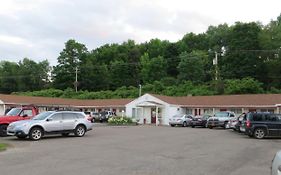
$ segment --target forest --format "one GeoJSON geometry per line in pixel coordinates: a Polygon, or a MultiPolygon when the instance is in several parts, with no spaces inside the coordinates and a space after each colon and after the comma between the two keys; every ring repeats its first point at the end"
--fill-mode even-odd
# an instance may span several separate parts
{"type": "Polygon", "coordinates": [[[122,43],[106,44],[100,47],[90,50],[84,44],[72,39],[66,41],[64,49],[58,54],[57,65],[53,66],[46,60],[37,62],[29,58],[23,58],[20,62],[0,61],[0,93],[7,94],[21,94],[35,96],[42,96],[72,98],[89,99],[120,98],[134,98],[138,96],[141,86],[141,93],[152,93],[173,96],[206,95],[235,94],[281,93],[281,15],[267,24],[263,24],[259,22],[251,22],[247,23],[237,22],[233,25],[223,24],[216,26],[209,26],[206,32],[197,34],[193,33],[187,33],[178,42],[172,42],[155,38],[143,43],[137,43],[133,40],[128,40],[122,43]]]}

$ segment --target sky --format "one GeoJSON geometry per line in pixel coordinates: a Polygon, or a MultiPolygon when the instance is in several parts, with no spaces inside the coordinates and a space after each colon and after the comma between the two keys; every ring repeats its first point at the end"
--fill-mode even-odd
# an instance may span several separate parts
{"type": "Polygon", "coordinates": [[[245,22],[254,22],[258,21],[266,24],[275,19],[281,14],[281,0],[178,0],[0,0],[0,60],[19,61],[26,57],[36,61],[49,60],[51,65],[55,65],[60,52],[63,50],[65,42],[70,39],[74,39],[79,42],[85,44],[88,49],[91,50],[108,43],[121,43],[130,39],[134,40],[138,43],[144,42],[156,38],[173,42],[182,38],[186,33],[193,32],[198,34],[206,31],[210,25],[215,26],[224,23],[231,25],[238,21],[245,22]]]}

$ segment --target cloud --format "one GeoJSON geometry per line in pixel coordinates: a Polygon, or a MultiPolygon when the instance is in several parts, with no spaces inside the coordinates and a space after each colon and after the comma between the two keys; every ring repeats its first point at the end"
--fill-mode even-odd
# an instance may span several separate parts
{"type": "Polygon", "coordinates": [[[52,65],[56,64],[56,59],[59,55],[60,51],[64,48],[64,43],[69,39],[74,39],[86,45],[90,50],[107,43],[120,43],[129,39],[133,39],[137,42],[143,42],[155,38],[166,39],[171,41],[175,41],[181,38],[185,34],[189,32],[200,33],[206,31],[209,25],[215,25],[226,22],[233,23],[236,21],[256,21],[269,22],[270,19],[277,17],[280,13],[277,8],[273,8],[281,5],[280,0],[272,0],[270,4],[261,0],[251,1],[244,1],[240,0],[232,1],[215,0],[211,1],[205,0],[133,0],[82,0],[78,1],[60,0],[11,0],[1,2],[0,9],[0,59],[8,59],[17,61],[25,57],[37,60],[49,59],[52,65]]]}

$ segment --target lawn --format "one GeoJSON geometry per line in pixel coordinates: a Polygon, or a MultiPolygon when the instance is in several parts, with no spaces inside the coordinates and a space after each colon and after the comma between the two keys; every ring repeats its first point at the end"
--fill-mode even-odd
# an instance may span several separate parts
{"type": "Polygon", "coordinates": [[[0,151],[2,151],[6,150],[7,146],[7,144],[1,143],[0,144],[0,151]]]}

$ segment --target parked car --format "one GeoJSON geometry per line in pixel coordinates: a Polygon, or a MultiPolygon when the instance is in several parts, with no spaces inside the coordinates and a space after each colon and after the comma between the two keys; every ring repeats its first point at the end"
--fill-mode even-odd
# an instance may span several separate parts
{"type": "Polygon", "coordinates": [[[94,122],[99,121],[99,113],[97,112],[91,112],[91,116],[93,117],[94,121],[94,122]]]}
{"type": "Polygon", "coordinates": [[[87,119],[91,121],[93,123],[95,119],[94,118],[91,113],[92,112],[86,111],[83,113],[86,115],[87,119]]]}
{"type": "Polygon", "coordinates": [[[191,122],[193,118],[193,116],[188,114],[177,114],[179,115],[174,115],[173,117],[169,119],[169,124],[172,128],[173,127],[177,125],[181,125],[180,126],[186,127],[191,125],[191,122]]]}
{"type": "Polygon", "coordinates": [[[280,175],[281,173],[281,150],[279,150],[275,155],[272,161],[271,170],[271,175],[280,175]]]}
{"type": "Polygon", "coordinates": [[[235,113],[230,111],[222,111],[224,112],[219,112],[215,113],[213,117],[211,117],[207,120],[207,124],[208,128],[212,129],[214,127],[223,127],[225,129],[227,126],[228,121],[233,118],[235,117],[235,113]]]}
{"type": "Polygon", "coordinates": [[[63,136],[67,136],[71,133],[75,133],[75,136],[82,137],[88,131],[92,129],[93,125],[87,118],[83,112],[63,111],[50,111],[41,113],[36,116],[31,120],[17,121],[9,124],[7,131],[8,135],[16,136],[19,138],[24,138],[28,137],[32,140],[40,140],[44,135],[51,134],[62,134],[63,136]]]}
{"type": "Polygon", "coordinates": [[[101,113],[100,111],[99,117],[99,121],[102,122],[107,122],[109,118],[113,116],[114,115],[112,111],[102,111],[101,113]]]}
{"type": "Polygon", "coordinates": [[[32,118],[33,117],[38,114],[38,110],[36,107],[32,106],[24,106],[22,107],[12,108],[6,115],[2,116],[0,116],[0,136],[5,136],[7,135],[7,131],[6,131],[9,124],[16,121],[24,120],[28,120],[32,118]]]}
{"type": "Polygon", "coordinates": [[[237,122],[235,126],[235,131],[240,132],[245,132],[246,126],[245,122],[246,124],[246,115],[247,114],[243,113],[238,117],[237,122]]]}
{"type": "Polygon", "coordinates": [[[254,137],[258,139],[261,139],[267,136],[281,136],[281,114],[276,114],[265,112],[248,112],[246,118],[247,116],[246,123],[246,134],[251,137],[254,137]]]}
{"type": "Polygon", "coordinates": [[[202,116],[196,116],[192,119],[191,123],[191,127],[193,128],[197,126],[206,127],[207,127],[207,121],[209,117],[210,119],[211,115],[204,115],[202,116]]]}

